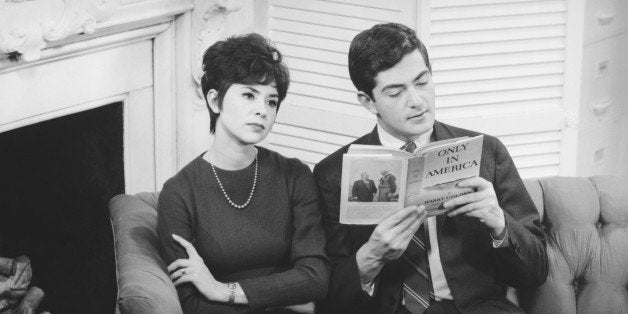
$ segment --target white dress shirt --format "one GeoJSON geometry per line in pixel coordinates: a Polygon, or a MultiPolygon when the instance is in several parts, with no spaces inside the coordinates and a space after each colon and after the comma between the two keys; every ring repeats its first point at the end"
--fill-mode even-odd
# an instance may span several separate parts
{"type": "MultiPolygon", "coordinates": [[[[428,259],[435,298],[438,301],[444,299],[453,300],[451,293],[445,277],[441,262],[437,238],[437,230],[436,217],[427,217],[427,226],[429,234],[430,249],[428,251],[428,259]]],[[[378,123],[377,128],[380,141],[383,146],[394,148],[400,148],[407,143],[397,138],[386,132],[378,123]]],[[[429,143],[432,132],[432,129],[430,131],[421,135],[413,140],[418,147],[429,143]]]]}

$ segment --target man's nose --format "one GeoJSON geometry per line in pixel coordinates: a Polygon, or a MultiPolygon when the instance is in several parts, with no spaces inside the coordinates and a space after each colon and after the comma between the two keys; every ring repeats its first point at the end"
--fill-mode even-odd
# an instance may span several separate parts
{"type": "Polygon", "coordinates": [[[414,87],[413,87],[409,89],[408,98],[407,100],[410,107],[419,107],[423,105],[423,101],[420,95],[420,92],[414,87]]]}

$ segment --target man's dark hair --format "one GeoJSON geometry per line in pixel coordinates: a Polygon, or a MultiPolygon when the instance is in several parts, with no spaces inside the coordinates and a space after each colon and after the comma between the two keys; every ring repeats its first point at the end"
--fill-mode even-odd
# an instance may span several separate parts
{"type": "Polygon", "coordinates": [[[278,93],[278,100],[277,111],[286,94],[289,84],[289,73],[287,67],[282,61],[282,55],[268,40],[259,34],[252,33],[244,35],[229,37],[228,39],[216,42],[205,51],[203,57],[203,75],[201,79],[201,86],[210,116],[210,133],[214,134],[216,121],[219,115],[210,108],[207,95],[211,89],[217,90],[218,104],[221,109],[225,93],[233,83],[248,85],[259,84],[268,85],[274,82],[278,93]]]}
{"type": "Polygon", "coordinates": [[[429,71],[431,72],[431,66],[426,48],[423,44],[417,37],[415,31],[403,25],[395,23],[387,23],[383,24],[378,24],[367,30],[361,32],[351,42],[348,59],[350,77],[357,90],[366,93],[369,97],[373,98],[373,90],[376,84],[375,78],[379,72],[392,68],[396,64],[407,54],[412,52],[417,49],[419,50],[429,71]]]}

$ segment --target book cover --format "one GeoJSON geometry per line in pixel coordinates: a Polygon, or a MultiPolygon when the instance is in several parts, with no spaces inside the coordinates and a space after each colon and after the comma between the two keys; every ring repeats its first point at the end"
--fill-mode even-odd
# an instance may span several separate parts
{"type": "Polygon", "coordinates": [[[448,200],[473,191],[468,188],[458,188],[457,183],[462,180],[479,175],[483,139],[482,135],[471,138],[464,137],[435,142],[419,147],[412,153],[381,146],[367,145],[351,145],[348,152],[343,156],[340,211],[340,224],[376,224],[395,211],[411,205],[425,205],[429,216],[443,214],[446,210],[442,208],[442,203],[448,200]]]}

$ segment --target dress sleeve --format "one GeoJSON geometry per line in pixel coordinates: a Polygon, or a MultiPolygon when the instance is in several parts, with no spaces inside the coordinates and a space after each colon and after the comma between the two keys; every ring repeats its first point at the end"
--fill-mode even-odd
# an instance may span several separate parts
{"type": "Polygon", "coordinates": [[[506,227],[508,234],[508,245],[492,250],[495,258],[499,277],[507,284],[517,288],[533,288],[539,286],[545,281],[548,271],[548,258],[546,252],[546,244],[544,234],[540,226],[540,218],[535,206],[528,193],[505,146],[499,140],[495,139],[495,179],[493,184],[500,206],[504,211],[506,227]]]}
{"type": "Polygon", "coordinates": [[[260,277],[244,279],[239,282],[249,302],[249,306],[255,309],[306,303],[315,300],[324,298],[327,292],[329,272],[329,262],[325,252],[325,242],[318,205],[318,199],[317,190],[311,172],[307,166],[296,160],[289,160],[293,162],[286,167],[287,183],[291,199],[294,233],[292,238],[291,255],[292,268],[286,271],[260,277]]]}

